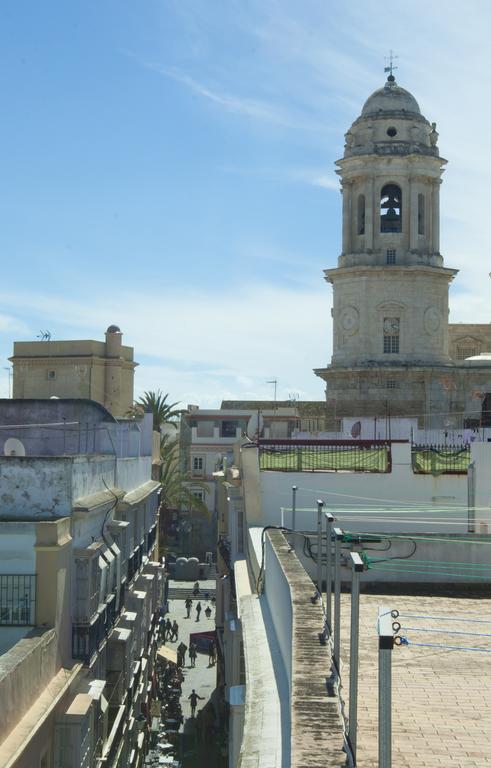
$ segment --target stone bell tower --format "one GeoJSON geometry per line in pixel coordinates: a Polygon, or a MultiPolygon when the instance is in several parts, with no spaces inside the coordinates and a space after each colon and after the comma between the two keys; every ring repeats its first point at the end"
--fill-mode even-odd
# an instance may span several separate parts
{"type": "Polygon", "coordinates": [[[389,398],[400,415],[421,414],[426,409],[428,369],[453,366],[448,351],[448,287],[457,271],[445,267],[439,248],[439,192],[445,160],[439,156],[436,127],[423,116],[415,98],[397,84],[391,72],[384,86],[373,93],[364,104],[361,114],[347,132],[344,156],[337,163],[343,198],[342,249],[337,268],[325,270],[325,279],[333,286],[333,352],[330,366],[315,371],[326,381],[326,397],[339,415],[383,415],[389,398]]]}

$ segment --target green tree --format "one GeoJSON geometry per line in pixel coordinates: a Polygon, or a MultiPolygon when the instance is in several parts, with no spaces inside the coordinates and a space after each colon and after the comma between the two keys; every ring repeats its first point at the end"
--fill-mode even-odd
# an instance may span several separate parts
{"type": "Polygon", "coordinates": [[[209,513],[206,503],[195,495],[194,491],[199,488],[205,494],[209,491],[206,483],[193,480],[190,474],[182,471],[179,459],[179,443],[175,440],[170,440],[166,434],[161,441],[161,456],[159,478],[161,488],[160,503],[160,517],[162,525],[160,536],[160,546],[162,551],[166,551],[166,523],[170,522],[168,515],[175,510],[177,512],[179,521],[186,518],[181,515],[184,511],[189,512],[189,519],[204,518],[209,518],[209,513]]]}
{"type": "Polygon", "coordinates": [[[179,424],[179,419],[184,410],[177,408],[179,402],[170,403],[167,401],[169,396],[166,392],[164,395],[161,390],[154,391],[146,391],[134,404],[127,415],[137,418],[144,413],[152,413],[153,417],[153,429],[159,433],[163,426],[169,424],[173,426],[177,429],[179,424]]]}
{"type": "Polygon", "coordinates": [[[159,478],[161,486],[161,506],[166,509],[175,509],[179,510],[186,509],[192,512],[200,513],[204,516],[210,516],[206,503],[195,495],[192,490],[201,489],[205,494],[209,491],[206,483],[192,479],[190,473],[182,472],[179,460],[179,446],[177,441],[170,442],[164,438],[161,445],[161,460],[159,478]]]}

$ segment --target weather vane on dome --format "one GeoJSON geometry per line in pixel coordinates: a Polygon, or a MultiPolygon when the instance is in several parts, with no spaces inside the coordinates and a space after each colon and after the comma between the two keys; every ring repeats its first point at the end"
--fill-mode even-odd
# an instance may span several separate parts
{"type": "Polygon", "coordinates": [[[390,73],[389,77],[393,79],[393,70],[399,68],[395,65],[394,64],[394,60],[399,58],[398,56],[394,55],[393,51],[391,49],[388,57],[384,57],[386,62],[388,61],[389,62],[388,66],[384,66],[384,72],[386,73],[390,73]]]}

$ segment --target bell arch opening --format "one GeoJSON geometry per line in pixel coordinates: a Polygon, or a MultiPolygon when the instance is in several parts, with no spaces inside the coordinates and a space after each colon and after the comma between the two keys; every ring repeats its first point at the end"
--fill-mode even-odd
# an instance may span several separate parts
{"type": "Polygon", "coordinates": [[[402,231],[402,192],[398,185],[391,183],[384,186],[381,191],[380,200],[380,229],[381,233],[397,233],[402,231]]]}
{"type": "Polygon", "coordinates": [[[365,235],[365,194],[359,194],[357,201],[357,235],[365,235]]]}

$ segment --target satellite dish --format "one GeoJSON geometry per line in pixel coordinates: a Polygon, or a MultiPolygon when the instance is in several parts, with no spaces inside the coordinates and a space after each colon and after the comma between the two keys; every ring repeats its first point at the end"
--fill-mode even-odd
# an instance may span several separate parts
{"type": "Polygon", "coordinates": [[[4,456],[25,456],[26,452],[24,444],[19,439],[15,438],[8,438],[4,445],[4,456]]]}
{"type": "Polygon", "coordinates": [[[248,421],[247,428],[246,432],[248,437],[252,440],[257,439],[261,434],[263,429],[264,423],[263,418],[261,414],[253,413],[248,421]]]}

